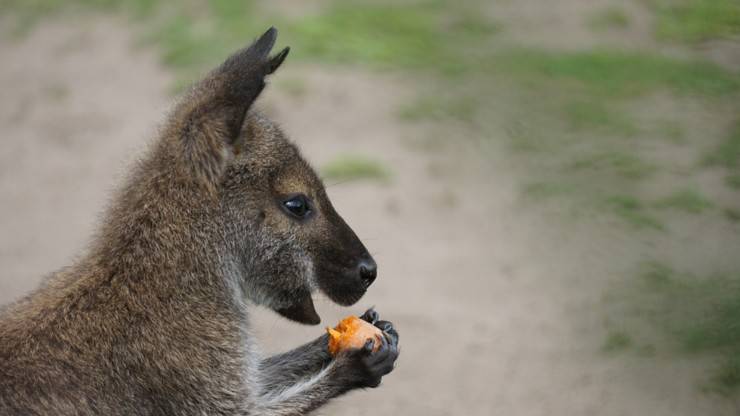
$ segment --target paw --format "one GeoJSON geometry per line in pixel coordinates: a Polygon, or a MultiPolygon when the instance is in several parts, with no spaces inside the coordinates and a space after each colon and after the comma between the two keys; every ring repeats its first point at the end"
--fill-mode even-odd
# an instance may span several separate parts
{"type": "Polygon", "coordinates": [[[398,347],[399,336],[392,323],[385,321],[376,321],[374,325],[384,331],[385,335],[381,340],[381,344],[378,349],[374,352],[376,340],[371,339],[366,342],[363,347],[359,349],[346,351],[337,358],[345,363],[347,368],[351,373],[352,378],[356,380],[357,387],[377,387],[381,382],[383,376],[389,373],[394,369],[396,361],[399,355],[399,345],[398,347]]]}
{"type": "Polygon", "coordinates": [[[378,312],[373,308],[375,307],[370,307],[364,314],[360,316],[360,320],[361,319],[374,325],[379,320],[379,316],[378,312]]]}
{"type": "Polygon", "coordinates": [[[378,328],[386,334],[386,335],[397,347],[399,336],[392,323],[388,321],[381,321],[379,314],[372,306],[364,314],[360,316],[360,320],[361,319],[372,324],[378,328]]]}

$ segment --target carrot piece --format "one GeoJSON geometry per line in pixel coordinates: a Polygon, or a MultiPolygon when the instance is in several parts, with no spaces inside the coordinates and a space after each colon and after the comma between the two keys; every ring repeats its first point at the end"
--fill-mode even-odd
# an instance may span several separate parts
{"type": "Polygon", "coordinates": [[[380,329],[369,323],[355,316],[348,316],[339,322],[335,328],[326,328],[329,335],[328,349],[331,355],[335,356],[341,351],[349,349],[357,349],[362,348],[368,339],[375,339],[373,351],[377,351],[381,345],[383,333],[380,329]]]}

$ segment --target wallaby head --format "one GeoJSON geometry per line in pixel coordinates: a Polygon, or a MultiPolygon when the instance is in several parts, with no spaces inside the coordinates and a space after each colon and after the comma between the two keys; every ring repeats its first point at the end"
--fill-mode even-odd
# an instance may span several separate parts
{"type": "Polygon", "coordinates": [[[227,265],[228,277],[241,295],[270,308],[292,320],[308,324],[318,324],[320,320],[310,295],[318,289],[338,304],[349,305],[359,300],[376,277],[376,264],[359,239],[334,209],[317,174],[302,157],[296,147],[274,123],[251,108],[264,86],[264,78],[278,68],[289,52],[287,47],[273,57],[268,56],[276,38],[276,30],[270,29],[250,47],[238,52],[194,87],[176,108],[165,128],[163,150],[179,169],[180,182],[199,189],[213,202],[220,219],[196,230],[201,239],[220,243],[218,254],[227,265]]]}
{"type": "Polygon", "coordinates": [[[311,292],[318,289],[338,304],[349,305],[359,300],[376,276],[376,264],[355,234],[334,209],[319,178],[295,147],[272,122],[257,114],[249,114],[242,134],[237,145],[237,153],[227,168],[220,188],[228,241],[234,241],[233,252],[243,268],[245,291],[253,300],[268,305],[286,317],[300,322],[317,324],[320,320],[313,307],[311,292]]]}

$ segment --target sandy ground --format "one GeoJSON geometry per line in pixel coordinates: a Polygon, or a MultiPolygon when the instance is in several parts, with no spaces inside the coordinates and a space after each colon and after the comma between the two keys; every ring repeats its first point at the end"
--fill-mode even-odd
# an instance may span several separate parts
{"type": "MultiPolygon", "coordinates": [[[[342,153],[362,153],[385,161],[395,172],[391,184],[362,183],[338,184],[327,188],[337,208],[374,254],[380,266],[380,278],[359,304],[346,310],[319,299],[318,306],[326,325],[373,304],[400,329],[402,350],[397,369],[377,390],[351,393],[318,412],[329,415],[728,415],[738,413],[730,404],[697,391],[697,361],[666,357],[606,356],[599,349],[605,335],[598,304],[610,277],[619,271],[603,260],[611,256],[634,256],[635,246],[621,233],[562,223],[524,209],[517,196],[515,179],[508,174],[505,160],[482,160],[470,142],[453,134],[435,142],[423,139],[432,133],[426,126],[398,124],[393,109],[408,92],[404,78],[289,64],[277,77],[299,77],[307,82],[305,94],[298,97],[273,86],[262,99],[262,106],[279,121],[317,166],[342,153]]],[[[22,40],[0,39],[0,137],[0,302],[7,302],[32,289],[44,274],[67,264],[84,246],[112,188],[127,165],[141,151],[168,107],[166,88],[171,77],[158,65],[153,51],[137,49],[126,27],[116,20],[94,19],[81,22],[47,23],[22,40]]],[[[259,311],[256,328],[267,352],[283,350],[317,336],[322,328],[297,326],[269,312],[259,311]]]]}
{"type": "Polygon", "coordinates": [[[653,17],[648,2],[641,0],[557,0],[557,7],[551,7],[547,0],[499,0],[490,2],[486,10],[489,17],[504,28],[496,39],[503,44],[517,44],[554,50],[580,50],[607,46],[613,48],[637,49],[646,52],[655,52],[693,59],[701,57],[732,70],[740,69],[740,43],[738,37],[705,42],[695,45],[686,45],[663,43],[656,40],[653,31],[653,17]],[[592,21],[607,10],[616,10],[624,14],[629,21],[628,27],[603,27],[595,30],[592,21]]]}

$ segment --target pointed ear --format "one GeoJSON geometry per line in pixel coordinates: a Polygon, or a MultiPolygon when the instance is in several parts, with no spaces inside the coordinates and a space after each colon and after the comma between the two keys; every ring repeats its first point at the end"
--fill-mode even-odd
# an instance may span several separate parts
{"type": "Polygon", "coordinates": [[[191,92],[178,106],[169,125],[175,128],[175,134],[183,145],[184,159],[197,176],[202,177],[211,183],[219,179],[231,154],[231,147],[239,136],[246,114],[265,86],[265,77],[275,72],[290,52],[288,46],[272,57],[268,56],[277,38],[277,31],[274,27],[269,29],[258,39],[249,46],[235,53],[193,88],[191,92]]]}
{"type": "Polygon", "coordinates": [[[216,86],[216,98],[217,104],[228,110],[224,113],[226,126],[230,133],[229,141],[233,142],[239,135],[246,112],[259,95],[265,86],[265,77],[275,72],[288,55],[290,48],[286,47],[272,57],[268,57],[277,37],[277,30],[273,26],[250,46],[234,54],[225,61],[212,75],[215,79],[215,84],[208,87],[216,86]]]}

